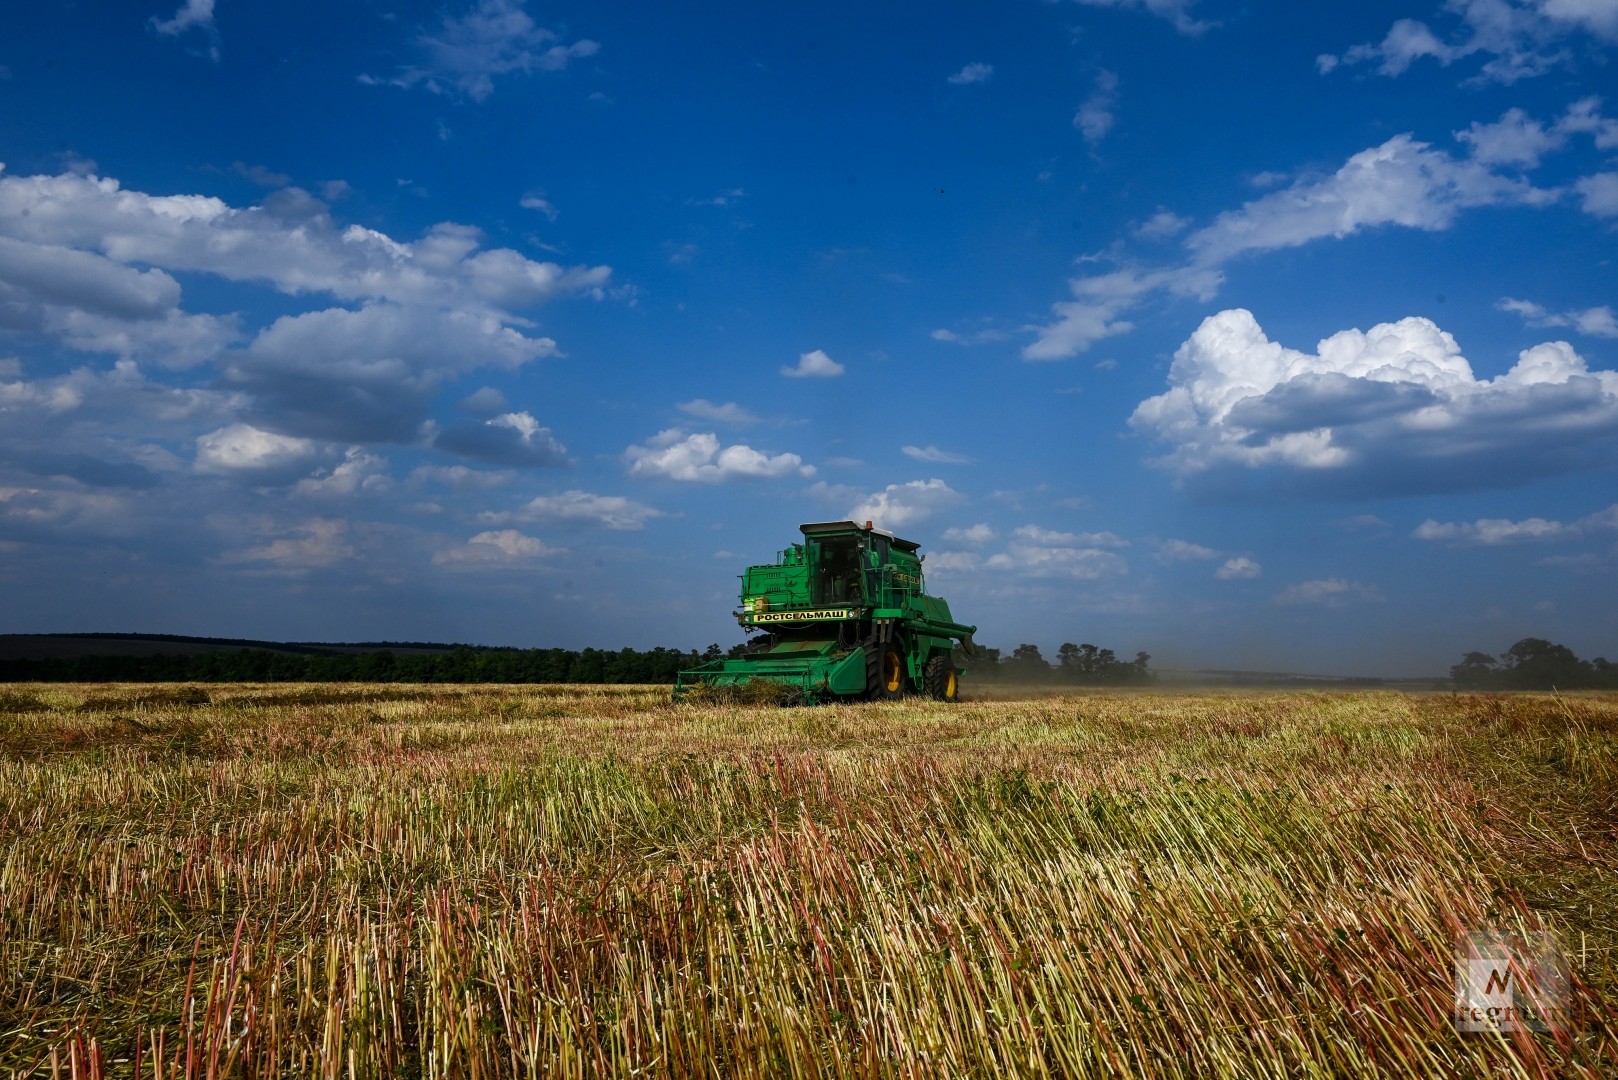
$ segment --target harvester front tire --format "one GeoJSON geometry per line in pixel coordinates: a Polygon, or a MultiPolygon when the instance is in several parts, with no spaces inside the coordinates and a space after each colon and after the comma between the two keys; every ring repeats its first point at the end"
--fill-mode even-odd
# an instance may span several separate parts
{"type": "Polygon", "coordinates": [[[903,655],[896,644],[889,644],[883,649],[878,674],[878,683],[875,696],[877,700],[893,700],[903,696],[905,689],[905,667],[903,655]]]}
{"type": "Polygon", "coordinates": [[[948,703],[957,702],[959,689],[958,672],[948,656],[940,654],[931,659],[925,667],[925,682],[928,695],[937,700],[948,703]]]}

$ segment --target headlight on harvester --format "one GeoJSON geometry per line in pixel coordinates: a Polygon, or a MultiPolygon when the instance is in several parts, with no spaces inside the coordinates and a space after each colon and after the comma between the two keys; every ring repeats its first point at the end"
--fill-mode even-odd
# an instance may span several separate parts
{"type": "Polygon", "coordinates": [[[750,598],[743,600],[742,608],[745,613],[751,614],[754,610],[754,600],[750,598]]]}

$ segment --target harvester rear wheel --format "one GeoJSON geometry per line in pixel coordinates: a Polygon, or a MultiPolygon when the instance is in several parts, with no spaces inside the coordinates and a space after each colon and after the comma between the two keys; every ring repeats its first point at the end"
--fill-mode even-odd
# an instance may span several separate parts
{"type": "Polygon", "coordinates": [[[925,668],[925,683],[928,694],[934,699],[945,702],[954,702],[958,700],[958,672],[947,655],[940,654],[930,659],[925,668]]]}

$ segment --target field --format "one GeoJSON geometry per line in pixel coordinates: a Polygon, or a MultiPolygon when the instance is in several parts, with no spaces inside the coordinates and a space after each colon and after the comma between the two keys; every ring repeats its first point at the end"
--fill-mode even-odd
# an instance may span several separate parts
{"type": "Polygon", "coordinates": [[[923,701],[800,709],[668,705],[666,687],[16,686],[0,689],[0,1073],[43,1076],[828,1076],[1480,1077],[1618,1076],[1618,695],[1096,694],[941,705],[923,701]],[[1460,1035],[1451,1026],[1458,939],[1488,928],[1554,931],[1573,976],[1558,1032],[1460,1035]]]}

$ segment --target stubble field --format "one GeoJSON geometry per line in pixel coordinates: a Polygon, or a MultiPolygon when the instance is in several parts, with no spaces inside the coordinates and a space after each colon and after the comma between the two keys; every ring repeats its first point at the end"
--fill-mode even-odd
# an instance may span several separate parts
{"type": "Polygon", "coordinates": [[[1211,1077],[1606,1076],[1618,1067],[1618,695],[1096,694],[941,705],[923,701],[798,709],[669,705],[665,687],[64,686],[0,687],[0,1073],[48,1076],[1102,1076],[1211,1077]],[[1457,940],[1482,929],[1553,931],[1573,974],[1561,1032],[1460,1036],[1451,1025],[1457,940]]]}

